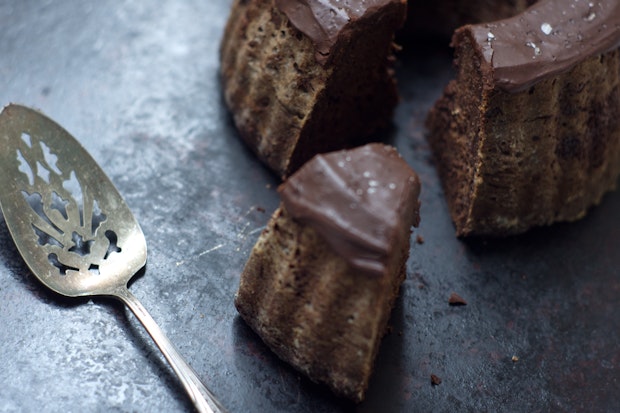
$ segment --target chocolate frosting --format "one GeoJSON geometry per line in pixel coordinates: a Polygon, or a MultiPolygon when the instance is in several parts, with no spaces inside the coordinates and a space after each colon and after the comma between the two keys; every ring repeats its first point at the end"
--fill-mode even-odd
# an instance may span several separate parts
{"type": "Polygon", "coordinates": [[[511,18],[491,23],[467,26],[460,30],[470,30],[484,58],[493,68],[495,81],[498,87],[509,92],[517,92],[525,89],[546,77],[567,71],[585,58],[609,51],[620,47],[620,0],[543,0],[534,5],[521,14],[511,18]]]}
{"type": "Polygon", "coordinates": [[[280,11],[284,13],[295,27],[311,39],[317,48],[317,59],[322,65],[326,61],[340,34],[349,23],[359,19],[367,13],[373,12],[390,3],[401,1],[399,0],[275,0],[276,5],[280,11]]]}
{"type": "Polygon", "coordinates": [[[381,144],[369,144],[362,147],[315,156],[285,182],[279,189],[284,207],[295,220],[311,226],[318,231],[336,252],[342,256],[354,267],[365,272],[380,275],[387,271],[390,256],[410,234],[410,226],[419,224],[419,201],[420,183],[416,174],[392,147],[381,144]]]}

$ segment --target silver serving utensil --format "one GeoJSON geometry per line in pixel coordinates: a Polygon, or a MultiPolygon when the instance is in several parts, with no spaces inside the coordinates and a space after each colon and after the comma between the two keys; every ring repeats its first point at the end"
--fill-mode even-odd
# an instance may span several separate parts
{"type": "Polygon", "coordinates": [[[147,256],[146,241],[139,225],[116,188],[89,154],[67,131],[39,112],[22,106],[12,104],[5,107],[0,115],[0,204],[8,228],[20,253],[30,269],[43,284],[58,293],[72,297],[96,295],[115,297],[128,306],[144,326],[178,376],[199,412],[221,412],[225,410],[207,388],[137,299],[127,288],[128,281],[145,265],[147,256]]]}

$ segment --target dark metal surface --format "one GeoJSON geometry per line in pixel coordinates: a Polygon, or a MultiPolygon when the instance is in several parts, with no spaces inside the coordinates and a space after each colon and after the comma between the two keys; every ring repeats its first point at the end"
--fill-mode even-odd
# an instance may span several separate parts
{"type": "MultiPolygon", "coordinates": [[[[150,249],[146,269],[130,287],[231,412],[452,411],[618,411],[620,405],[620,193],[611,194],[582,221],[535,230],[523,236],[500,241],[458,241],[454,232],[424,137],[423,118],[451,75],[449,51],[407,47],[399,65],[400,87],[403,97],[389,138],[423,178],[421,244],[413,243],[408,275],[391,320],[392,329],[383,342],[366,402],[355,407],[308,381],[274,357],[236,315],[232,300],[242,267],[258,235],[278,201],[275,178],[259,164],[238,139],[220,99],[217,47],[231,2],[225,0],[160,2],[107,0],[98,2],[17,0],[0,2],[0,104],[15,102],[40,108],[78,138],[115,183],[142,225],[150,249]],[[467,301],[467,306],[449,306],[447,300],[453,290],[467,301]],[[440,385],[431,385],[431,373],[441,378],[440,385]]],[[[0,411],[189,411],[191,406],[165,363],[135,320],[122,306],[107,300],[66,299],[46,291],[27,270],[10,239],[4,220],[0,217],[0,411]]]]}

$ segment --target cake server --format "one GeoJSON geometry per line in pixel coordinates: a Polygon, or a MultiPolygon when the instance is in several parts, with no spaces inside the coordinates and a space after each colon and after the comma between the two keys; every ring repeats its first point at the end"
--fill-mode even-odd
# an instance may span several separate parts
{"type": "Polygon", "coordinates": [[[98,295],[117,298],[129,308],[143,325],[174,370],[199,412],[221,412],[225,410],[127,287],[128,281],[146,264],[147,250],[145,238],[138,223],[116,188],[86,150],[62,127],[39,112],[22,106],[12,104],[5,107],[0,115],[0,204],[6,224],[21,255],[30,269],[43,284],[58,293],[71,297],[98,295]]]}

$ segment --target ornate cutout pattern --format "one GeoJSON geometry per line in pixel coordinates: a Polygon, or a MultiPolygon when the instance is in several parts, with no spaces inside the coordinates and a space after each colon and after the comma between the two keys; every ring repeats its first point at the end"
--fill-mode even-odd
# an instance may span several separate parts
{"type": "Polygon", "coordinates": [[[26,133],[22,133],[21,138],[24,144],[16,153],[20,171],[24,180],[22,193],[27,204],[37,216],[32,224],[33,236],[37,238],[37,243],[48,252],[48,260],[51,267],[56,269],[59,275],[69,275],[73,272],[99,274],[99,269],[112,254],[121,252],[121,248],[118,244],[118,236],[113,230],[105,228],[107,217],[100,209],[97,201],[88,190],[74,170],[63,171],[57,162],[58,158],[44,142],[26,133]]]}

